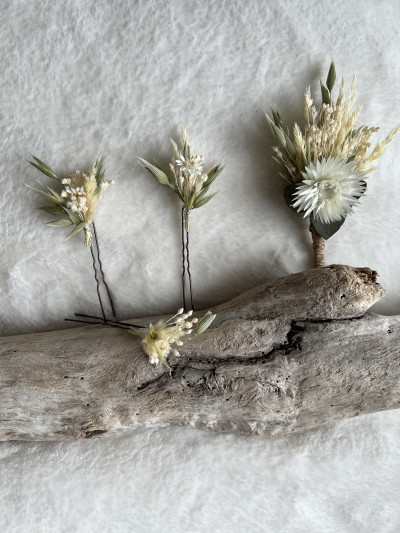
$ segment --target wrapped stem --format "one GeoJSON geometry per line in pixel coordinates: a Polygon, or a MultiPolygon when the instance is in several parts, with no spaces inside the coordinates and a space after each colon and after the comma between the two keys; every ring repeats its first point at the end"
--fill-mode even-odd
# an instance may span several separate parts
{"type": "Polygon", "coordinates": [[[325,259],[324,255],[325,249],[325,239],[318,234],[310,219],[310,226],[309,230],[310,230],[312,236],[314,256],[314,263],[316,268],[325,266],[325,259]]]}
{"type": "Polygon", "coordinates": [[[189,211],[185,208],[184,207],[184,212],[185,228],[186,232],[189,232],[190,228],[190,211],[189,211]]]}

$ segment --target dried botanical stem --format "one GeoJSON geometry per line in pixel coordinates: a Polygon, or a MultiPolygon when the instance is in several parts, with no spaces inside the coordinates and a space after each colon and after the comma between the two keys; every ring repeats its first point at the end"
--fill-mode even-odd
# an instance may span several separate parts
{"type": "Polygon", "coordinates": [[[93,220],[92,224],[97,251],[97,256],[99,267],[101,274],[103,283],[105,287],[111,308],[114,317],[116,318],[116,314],[115,307],[108,285],[105,279],[105,275],[103,270],[102,263],[100,256],[100,251],[99,242],[97,234],[96,227],[94,222],[93,220]]]}
{"type": "Polygon", "coordinates": [[[325,249],[325,240],[317,232],[310,219],[310,226],[309,230],[310,230],[312,236],[314,256],[314,263],[316,268],[325,266],[325,259],[324,255],[325,249]]]}

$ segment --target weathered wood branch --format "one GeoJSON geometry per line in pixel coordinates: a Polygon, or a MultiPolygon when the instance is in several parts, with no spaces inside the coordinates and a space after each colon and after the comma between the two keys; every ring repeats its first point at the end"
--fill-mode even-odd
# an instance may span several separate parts
{"type": "Polygon", "coordinates": [[[216,308],[217,317],[212,327],[201,336],[184,344],[181,357],[171,357],[172,376],[162,366],[155,368],[149,364],[138,339],[122,330],[98,326],[89,326],[55,332],[0,338],[0,440],[53,440],[88,437],[140,427],[182,425],[211,430],[270,436],[307,429],[335,419],[400,407],[400,317],[386,317],[364,312],[385,294],[371,270],[340,266],[330,266],[288,276],[252,290],[216,308]]]}

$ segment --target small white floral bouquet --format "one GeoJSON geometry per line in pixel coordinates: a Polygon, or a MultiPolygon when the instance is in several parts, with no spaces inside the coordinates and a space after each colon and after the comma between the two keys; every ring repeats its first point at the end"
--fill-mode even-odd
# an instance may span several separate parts
{"type": "Polygon", "coordinates": [[[222,171],[224,167],[218,164],[207,173],[204,170],[204,158],[193,151],[187,140],[186,128],[182,127],[182,137],[180,146],[172,139],[170,139],[173,152],[172,162],[170,164],[170,173],[166,173],[160,168],[139,157],[140,164],[149,171],[152,176],[161,184],[165,186],[178,195],[183,204],[181,215],[182,223],[182,289],[183,307],[186,311],[185,280],[185,274],[187,270],[190,295],[191,309],[193,309],[193,299],[192,282],[190,270],[189,245],[190,214],[193,209],[197,209],[208,203],[216,193],[207,194],[211,185],[222,171]]]}
{"type": "Polygon", "coordinates": [[[83,230],[85,238],[85,244],[90,247],[95,278],[97,286],[97,293],[102,315],[103,324],[107,322],[106,313],[100,291],[100,280],[103,282],[114,318],[116,314],[115,307],[105,276],[100,257],[100,250],[94,218],[95,210],[104,190],[115,181],[104,179],[105,171],[103,162],[100,157],[94,162],[88,175],[77,170],[72,174],[63,178],[59,177],[49,166],[37,157],[32,156],[32,160],[28,162],[43,174],[62,184],[59,192],[44,184],[42,190],[27,186],[48,200],[51,204],[36,208],[46,213],[60,217],[45,224],[49,226],[57,227],[75,226],[66,239],[68,239],[83,230]],[[92,230],[94,235],[95,248],[92,243],[92,230]]]}
{"type": "Polygon", "coordinates": [[[209,311],[199,320],[198,318],[191,318],[193,311],[189,310],[186,314],[181,307],[174,316],[165,321],[161,320],[154,325],[150,323],[145,329],[130,328],[130,332],[135,335],[143,335],[142,344],[143,348],[149,359],[150,363],[156,366],[160,363],[169,368],[167,362],[167,358],[171,352],[176,356],[180,356],[178,349],[171,346],[174,344],[179,347],[183,345],[182,337],[186,337],[190,339],[190,335],[197,336],[203,333],[212,323],[215,319],[216,315],[209,311]]]}
{"type": "Polygon", "coordinates": [[[325,85],[321,81],[322,104],[318,110],[314,104],[309,87],[305,92],[303,100],[304,122],[304,131],[295,123],[292,136],[276,109],[271,109],[272,117],[267,116],[273,136],[278,144],[273,149],[275,153],[274,158],[280,168],[280,175],[290,183],[284,190],[284,195],[287,205],[294,210],[310,217],[310,229],[313,235],[316,266],[324,266],[323,250],[324,242],[337,232],[366,190],[366,177],[375,168],[374,163],[382,154],[385,148],[399,131],[400,126],[391,131],[383,141],[378,143],[371,149],[371,137],[379,128],[358,124],[357,119],[361,111],[361,106],[354,108],[356,83],[355,75],[347,99],[345,95],[345,78],[342,79],[337,99],[333,99],[332,91],[335,85],[336,75],[334,63],[332,61],[325,85]]]}
{"type": "MultiPolygon", "coordinates": [[[[114,181],[104,181],[104,164],[100,158],[95,161],[89,174],[78,171],[64,178],[58,177],[51,167],[33,155],[32,160],[28,162],[45,175],[59,182],[62,186],[59,192],[44,184],[42,190],[28,186],[51,203],[38,209],[59,218],[46,224],[50,226],[59,227],[75,225],[68,239],[83,229],[85,234],[85,244],[89,246],[92,256],[94,273],[97,286],[97,293],[102,315],[101,317],[86,314],[76,313],[74,319],[67,318],[68,321],[91,324],[98,324],[126,330],[133,334],[142,336],[142,347],[152,365],[162,364],[170,370],[167,359],[171,352],[176,356],[180,355],[176,347],[183,346],[183,336],[187,340],[204,332],[212,323],[216,316],[208,310],[202,318],[192,318],[193,309],[185,313],[183,308],[167,321],[159,320],[154,326],[151,322],[148,326],[139,325],[117,320],[113,299],[103,271],[96,228],[94,222],[94,215],[97,204],[103,192],[114,181]],[[103,282],[114,319],[108,318],[101,294],[100,281],[103,282]],[[94,239],[92,244],[92,230],[94,239]]],[[[185,184],[180,183],[180,196],[185,199],[185,209],[199,207],[208,201],[212,196],[199,198],[201,187],[207,180],[207,176],[200,169],[202,168],[200,156],[193,155],[189,149],[184,148],[183,153],[189,154],[186,163],[183,156],[176,163],[177,167],[185,167],[182,171],[185,184]],[[193,190],[188,194],[191,185],[193,190]],[[195,199],[192,203],[193,191],[195,199]]],[[[212,175],[216,177],[219,172],[215,171],[212,175]]]]}
{"type": "Polygon", "coordinates": [[[115,183],[111,180],[104,180],[104,176],[105,172],[103,162],[100,157],[95,161],[88,175],[77,170],[70,176],[63,178],[58,177],[54,171],[45,163],[36,157],[32,156],[33,161],[28,162],[47,176],[62,183],[62,189],[59,193],[47,185],[43,185],[44,190],[36,189],[29,187],[51,202],[52,204],[37,208],[51,215],[59,215],[60,218],[46,223],[48,226],[57,227],[63,227],[72,225],[76,226],[68,236],[67,239],[71,237],[80,231],[84,229],[85,237],[85,244],[90,246],[92,234],[91,229],[97,204],[103,192],[109,185],[115,183]]]}

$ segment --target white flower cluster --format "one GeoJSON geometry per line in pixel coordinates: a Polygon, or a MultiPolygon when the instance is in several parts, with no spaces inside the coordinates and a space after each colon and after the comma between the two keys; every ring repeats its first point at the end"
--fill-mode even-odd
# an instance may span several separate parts
{"type": "Polygon", "coordinates": [[[85,182],[90,178],[86,175],[77,170],[74,174],[69,177],[62,180],[64,187],[61,193],[62,197],[66,198],[66,207],[78,215],[82,221],[85,219],[85,215],[88,209],[87,198],[85,187],[85,182]]]}
{"type": "Polygon", "coordinates": [[[101,197],[101,193],[110,185],[115,182],[111,179],[98,184],[95,178],[97,167],[95,163],[89,176],[77,170],[76,172],[69,177],[62,180],[64,187],[61,193],[62,197],[66,198],[66,207],[78,215],[81,220],[85,221],[89,224],[92,220],[96,204],[101,197]]]}
{"type": "Polygon", "coordinates": [[[146,328],[144,337],[142,341],[143,348],[148,357],[151,364],[156,365],[160,363],[166,364],[166,360],[171,351],[176,356],[180,355],[177,349],[174,349],[170,346],[175,343],[178,347],[183,345],[181,338],[192,333],[193,325],[199,321],[195,317],[191,321],[187,320],[193,313],[193,311],[184,312],[182,307],[175,315],[166,321],[161,320],[154,325],[151,324],[146,328]]]}
{"type": "Polygon", "coordinates": [[[183,196],[188,198],[192,195],[197,195],[208,178],[207,174],[203,172],[204,160],[203,156],[195,154],[190,157],[186,158],[181,152],[178,159],[173,159],[173,160],[170,166],[175,175],[177,187],[181,191],[183,196]]]}

